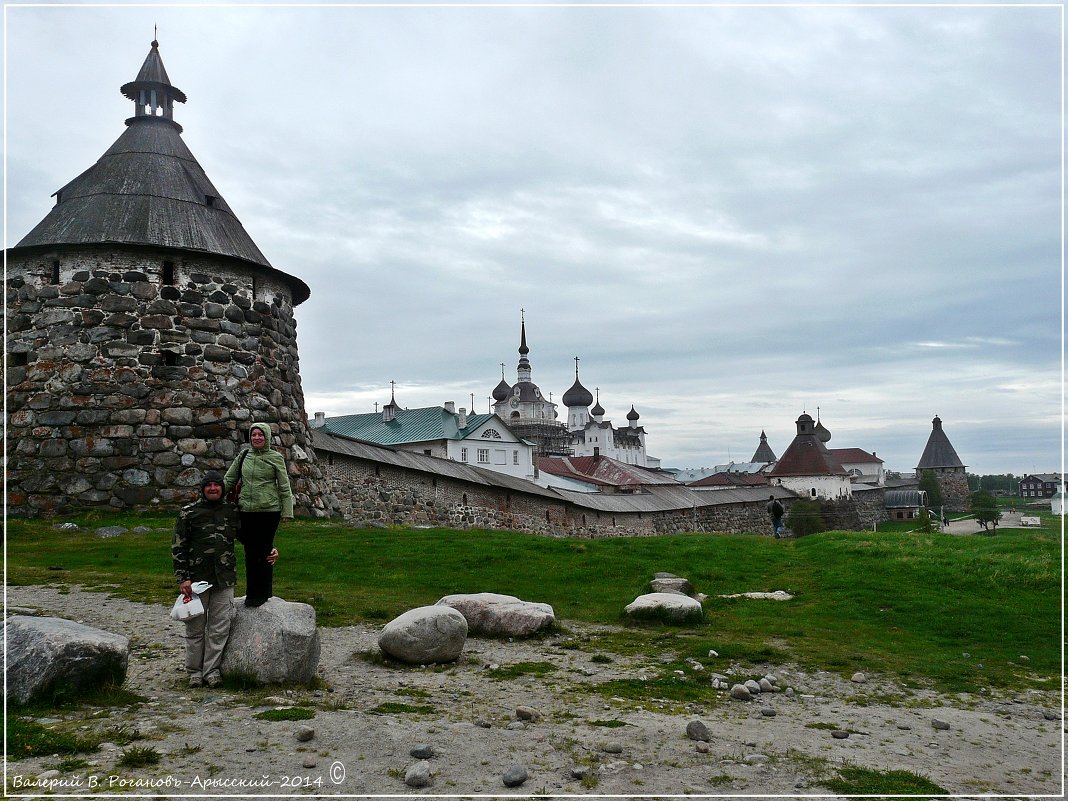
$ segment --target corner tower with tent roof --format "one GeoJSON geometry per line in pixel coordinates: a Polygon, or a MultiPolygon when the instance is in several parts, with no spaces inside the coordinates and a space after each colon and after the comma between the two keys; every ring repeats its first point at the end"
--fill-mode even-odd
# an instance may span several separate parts
{"type": "Polygon", "coordinates": [[[186,102],[186,94],[171,84],[154,40],[139,72],[120,92],[135,104],[125,130],[97,162],[55,193],[56,203],[40,223],[7,252],[8,510],[18,514],[52,514],[83,507],[140,508],[178,505],[195,496],[204,470],[225,468],[241,446],[250,422],[270,423],[287,460],[300,513],[324,515],[337,511],[336,498],[326,495],[310,444],[298,365],[294,308],[310,296],[305,282],[271,266],[182,140],[173,105],[186,102]]]}
{"type": "Polygon", "coordinates": [[[966,469],[943,429],[942,420],[936,415],[932,421],[932,430],[920,459],[915,469],[917,478],[921,478],[925,472],[930,471],[935,477],[941,491],[945,508],[954,511],[970,511],[970,495],[966,469]]]}
{"type": "Polygon", "coordinates": [[[848,473],[829,451],[823,441],[823,432],[817,430],[815,421],[804,411],[796,421],[797,432],[793,440],[781,457],[768,473],[768,483],[775,486],[781,486],[794,492],[802,497],[836,500],[848,498],[852,495],[848,473]]]}

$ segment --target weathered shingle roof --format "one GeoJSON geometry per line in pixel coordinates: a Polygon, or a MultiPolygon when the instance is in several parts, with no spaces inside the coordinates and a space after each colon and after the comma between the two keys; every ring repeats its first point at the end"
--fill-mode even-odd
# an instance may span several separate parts
{"type": "Polygon", "coordinates": [[[807,476],[846,475],[846,471],[834,458],[814,434],[798,434],[768,475],[773,476],[807,476]]]}
{"type": "Polygon", "coordinates": [[[766,434],[762,430],[758,447],[750,461],[753,462],[764,462],[768,463],[776,461],[776,456],[768,444],[766,434]]]}
{"type": "MultiPolygon", "coordinates": [[[[16,244],[15,248],[54,248],[58,246],[109,244],[142,245],[177,249],[233,258],[262,267],[289,285],[296,305],[311,295],[306,283],[271,266],[180,137],[180,127],[172,121],[158,116],[136,116],[127,120],[127,128],[95,164],[55,193],[57,203],[40,223],[16,244]]],[[[141,72],[149,78],[128,84],[124,88],[149,83],[167,86],[169,95],[182,100],[185,96],[170,86],[154,46],[141,72]]]]}
{"type": "Polygon", "coordinates": [[[941,420],[937,415],[932,422],[932,430],[925,448],[916,467],[918,470],[940,468],[961,468],[965,467],[958,456],[943,429],[941,420]]]}
{"type": "Polygon", "coordinates": [[[841,464],[852,463],[883,463],[883,460],[874,455],[859,448],[837,448],[835,449],[828,449],[832,456],[841,464]]]}
{"type": "Polygon", "coordinates": [[[540,470],[556,475],[588,481],[603,486],[628,487],[641,487],[660,484],[677,485],[675,479],[668,474],[651,471],[641,467],[627,464],[603,455],[598,456],[564,457],[536,457],[536,464],[540,470]]]}

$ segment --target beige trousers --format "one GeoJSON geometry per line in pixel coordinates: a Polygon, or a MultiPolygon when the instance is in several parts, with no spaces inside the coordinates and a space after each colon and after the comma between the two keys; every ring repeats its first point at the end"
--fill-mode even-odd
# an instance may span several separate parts
{"type": "Polygon", "coordinates": [[[210,673],[218,671],[235,612],[233,600],[234,596],[234,588],[218,588],[214,587],[199,595],[205,609],[205,614],[185,621],[186,631],[186,669],[192,677],[205,677],[210,673]]]}

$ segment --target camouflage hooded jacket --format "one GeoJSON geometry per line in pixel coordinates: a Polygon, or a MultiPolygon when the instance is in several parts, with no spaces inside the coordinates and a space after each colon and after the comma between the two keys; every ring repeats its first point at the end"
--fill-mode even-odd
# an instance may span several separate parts
{"type": "Polygon", "coordinates": [[[215,587],[232,587],[236,585],[236,561],[234,541],[239,528],[238,508],[224,501],[212,502],[203,499],[181,509],[177,518],[172,545],[172,557],[175,576],[180,583],[186,580],[194,581],[208,581],[215,587]]]}

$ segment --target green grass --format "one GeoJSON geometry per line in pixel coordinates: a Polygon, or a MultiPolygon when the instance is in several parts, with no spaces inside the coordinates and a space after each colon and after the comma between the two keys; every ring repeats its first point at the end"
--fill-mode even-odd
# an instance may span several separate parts
{"type": "Polygon", "coordinates": [[[495,680],[510,680],[526,675],[542,676],[556,670],[556,666],[548,662],[522,662],[496,668],[488,671],[486,675],[495,680]]]}
{"type": "MultiPolygon", "coordinates": [[[[498,531],[429,529],[360,530],[327,521],[300,521],[284,524],[277,540],[282,556],[274,577],[277,595],[314,605],[321,626],[383,621],[452,593],[494,591],[551,604],[560,620],[621,624],[621,608],[640,593],[656,570],[683,576],[712,597],[704,605],[705,619],[682,630],[657,624],[633,624],[621,634],[569,641],[567,646],[606,654],[646,652],[655,646],[681,657],[704,658],[711,647],[726,661],[771,665],[790,662],[847,676],[856,671],[899,676],[906,684],[929,685],[944,691],[976,692],[979,688],[1053,688],[1059,671],[1060,570],[1059,529],[1000,529],[993,537],[952,537],[899,532],[828,532],[790,541],[747,535],[680,534],[658,537],[572,540],[498,531]],[[719,594],[784,589],[796,596],[788,602],[717,598],[719,594]]],[[[54,520],[8,520],[8,583],[94,585],[121,597],[170,606],[176,593],[170,567],[168,531],[152,531],[101,540],[90,531],[55,531],[54,520]]],[[[97,515],[73,519],[83,525],[170,528],[172,518],[97,515]]]]}
{"type": "Polygon", "coordinates": [[[7,758],[12,761],[44,755],[58,755],[63,756],[96,751],[101,741],[99,737],[94,735],[82,735],[43,725],[34,721],[9,715],[7,721],[7,758]]]}
{"type": "Polygon", "coordinates": [[[886,772],[857,767],[842,767],[837,769],[837,778],[823,780],[817,783],[837,794],[908,795],[928,793],[945,795],[950,792],[925,777],[903,770],[895,770],[886,772]]]}
{"type": "Polygon", "coordinates": [[[154,747],[133,747],[122,752],[118,765],[124,767],[135,768],[158,764],[161,760],[161,755],[154,747]]]}

